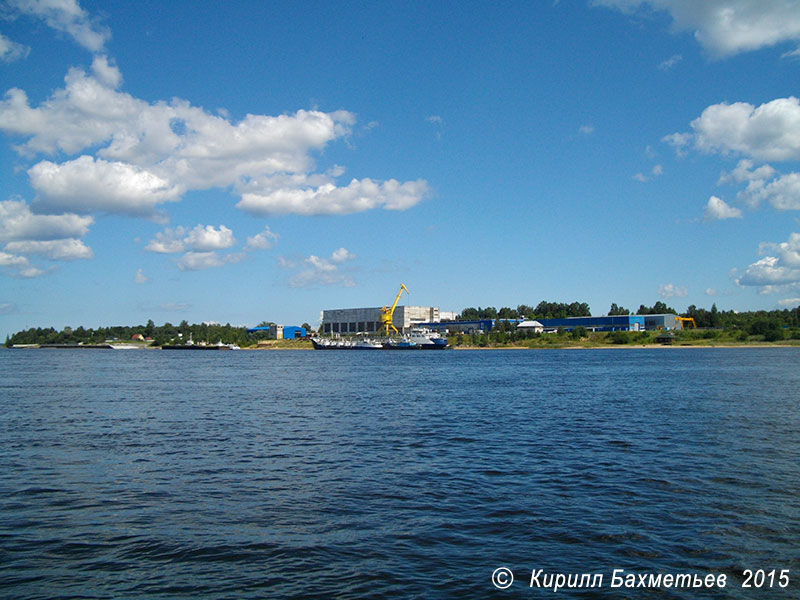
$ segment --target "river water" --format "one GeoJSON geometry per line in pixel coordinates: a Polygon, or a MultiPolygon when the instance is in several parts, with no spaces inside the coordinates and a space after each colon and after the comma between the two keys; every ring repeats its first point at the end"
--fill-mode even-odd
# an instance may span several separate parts
{"type": "Polygon", "coordinates": [[[0,598],[539,598],[553,593],[530,585],[532,574],[603,574],[602,584],[590,589],[563,589],[558,594],[586,598],[799,598],[800,590],[800,348],[713,349],[666,348],[589,350],[394,352],[225,352],[0,350],[0,598]],[[689,573],[725,575],[725,589],[611,588],[613,570],[648,575],[689,573]],[[758,588],[742,588],[746,569],[777,572],[758,588]],[[491,576],[502,566],[515,577],[508,589],[496,589],[491,576]]]}

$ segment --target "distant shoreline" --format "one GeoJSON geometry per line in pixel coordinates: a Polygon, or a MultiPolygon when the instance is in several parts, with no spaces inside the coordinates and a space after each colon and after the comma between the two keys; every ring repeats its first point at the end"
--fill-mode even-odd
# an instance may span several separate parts
{"type": "MultiPolygon", "coordinates": [[[[449,346],[447,350],[464,351],[531,350],[594,350],[636,349],[682,349],[693,348],[716,349],[771,348],[800,348],[800,342],[794,344],[784,342],[779,343],[761,342],[730,344],[705,344],[701,343],[683,344],[618,344],[596,345],[549,345],[533,346],[513,345],[491,346],[475,346],[469,345],[449,346]]],[[[121,350],[106,344],[67,345],[69,344],[48,345],[24,344],[3,348],[14,350],[32,349],[37,350],[121,350]]],[[[244,347],[239,349],[245,351],[310,351],[314,348],[308,343],[300,342],[293,345],[264,345],[253,347],[244,347]]],[[[131,345],[123,349],[153,351],[163,349],[157,346],[131,345]]]]}

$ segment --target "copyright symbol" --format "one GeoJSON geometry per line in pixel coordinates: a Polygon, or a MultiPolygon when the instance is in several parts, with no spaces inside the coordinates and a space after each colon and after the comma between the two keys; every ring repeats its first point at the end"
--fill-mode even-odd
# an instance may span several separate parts
{"type": "Polygon", "coordinates": [[[495,587],[499,589],[507,589],[512,585],[514,577],[512,572],[510,569],[503,567],[495,569],[492,575],[492,582],[495,587]]]}

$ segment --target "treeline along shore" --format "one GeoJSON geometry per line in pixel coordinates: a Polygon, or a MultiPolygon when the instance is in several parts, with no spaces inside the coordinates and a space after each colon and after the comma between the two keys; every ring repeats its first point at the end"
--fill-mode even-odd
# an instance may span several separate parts
{"type": "MultiPolygon", "coordinates": [[[[462,310],[459,320],[496,319],[491,331],[451,335],[448,339],[452,347],[519,347],[524,348],[616,346],[667,343],[682,345],[800,344],[800,308],[768,311],[719,311],[714,304],[709,310],[691,305],[680,316],[694,319],[698,328],[673,331],[668,336],[658,331],[624,332],[591,332],[579,327],[569,332],[540,333],[516,330],[516,320],[592,316],[587,303],[559,303],[542,301],[537,306],[519,305],[515,308],[471,307],[462,310]]],[[[244,327],[212,323],[190,324],[185,320],[176,326],[168,322],[159,326],[150,320],[144,325],[97,327],[32,328],[9,335],[5,341],[5,347],[91,345],[100,346],[113,343],[133,343],[153,347],[186,343],[235,344],[242,348],[311,348],[308,340],[270,340],[267,331],[248,332],[244,327]]],[[[607,315],[679,314],[661,301],[652,306],[641,305],[635,314],[613,303],[607,315]]],[[[304,322],[303,327],[313,335],[312,329],[304,322]]]]}

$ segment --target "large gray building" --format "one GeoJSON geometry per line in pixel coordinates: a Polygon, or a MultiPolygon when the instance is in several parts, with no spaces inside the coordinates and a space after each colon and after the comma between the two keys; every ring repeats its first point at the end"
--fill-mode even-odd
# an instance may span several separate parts
{"type": "MultiPolygon", "coordinates": [[[[326,334],[342,334],[353,335],[357,333],[375,333],[379,332],[381,325],[380,321],[381,307],[368,308],[331,309],[323,310],[321,330],[326,334]]],[[[393,315],[393,324],[400,332],[405,332],[421,323],[430,322],[438,322],[440,318],[439,307],[405,306],[396,306],[393,315]]]]}

